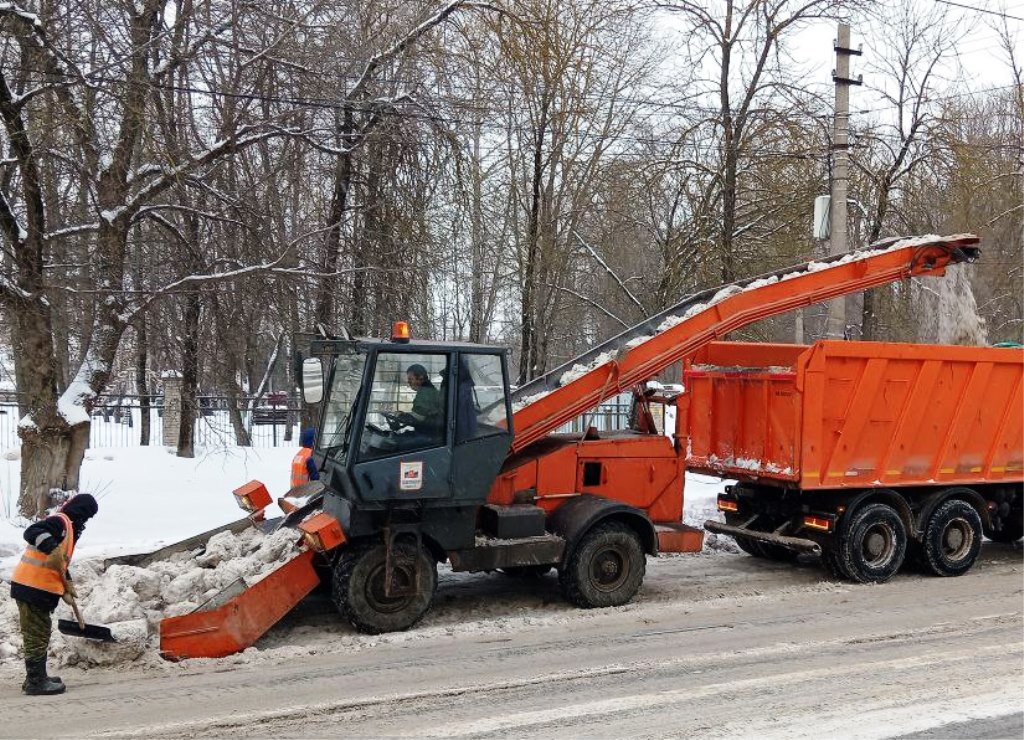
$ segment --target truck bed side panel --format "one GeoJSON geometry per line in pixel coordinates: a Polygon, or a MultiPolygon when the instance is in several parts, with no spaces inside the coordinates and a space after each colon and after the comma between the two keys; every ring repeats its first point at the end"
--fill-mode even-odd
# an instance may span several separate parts
{"type": "MultiPolygon", "coordinates": [[[[771,372],[766,367],[690,371],[686,376],[691,399],[691,445],[687,466],[739,477],[798,482],[802,489],[924,485],[947,485],[1021,480],[1024,475],[1024,350],[850,342],[819,342],[799,356],[794,374],[771,372]]],[[[705,354],[725,363],[731,354],[726,346],[705,354]]]]}

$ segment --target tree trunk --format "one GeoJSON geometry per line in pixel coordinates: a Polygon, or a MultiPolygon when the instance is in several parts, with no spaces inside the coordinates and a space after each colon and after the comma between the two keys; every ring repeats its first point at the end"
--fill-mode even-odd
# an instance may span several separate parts
{"type": "Polygon", "coordinates": [[[342,241],[342,221],[345,215],[352,177],[353,157],[351,150],[354,127],[352,108],[345,107],[338,142],[345,147],[345,152],[339,155],[334,174],[334,189],[331,202],[328,224],[329,229],[325,243],[324,277],[319,278],[315,312],[315,321],[326,327],[331,327],[334,320],[338,279],[332,274],[338,272],[342,241]]]}
{"type": "Polygon", "coordinates": [[[540,215],[544,169],[543,161],[545,132],[547,123],[548,101],[546,95],[541,106],[540,121],[536,131],[537,139],[534,143],[531,197],[526,240],[526,258],[523,271],[523,293],[521,311],[521,339],[520,362],[518,382],[521,385],[537,376],[537,351],[538,347],[536,319],[537,287],[536,283],[541,255],[540,244],[540,215]]]}
{"type": "Polygon", "coordinates": [[[197,407],[196,398],[198,382],[198,353],[200,322],[200,297],[198,292],[191,292],[186,295],[183,322],[182,374],[181,412],[177,453],[178,457],[191,458],[195,456],[195,447],[194,432],[196,423],[197,407]]]}
{"type": "Polygon", "coordinates": [[[148,338],[146,328],[145,318],[141,317],[135,326],[137,343],[135,368],[136,372],[136,389],[138,394],[140,413],[140,446],[149,446],[151,431],[151,398],[148,386],[147,370],[148,348],[148,338]]]}

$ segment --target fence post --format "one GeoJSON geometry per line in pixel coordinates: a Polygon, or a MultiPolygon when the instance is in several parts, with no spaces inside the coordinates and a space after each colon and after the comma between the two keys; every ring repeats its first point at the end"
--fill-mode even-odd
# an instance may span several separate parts
{"type": "Polygon", "coordinates": [[[177,446],[178,442],[181,417],[181,396],[183,381],[181,375],[174,371],[165,371],[161,376],[164,389],[164,396],[162,442],[164,446],[177,446]]]}

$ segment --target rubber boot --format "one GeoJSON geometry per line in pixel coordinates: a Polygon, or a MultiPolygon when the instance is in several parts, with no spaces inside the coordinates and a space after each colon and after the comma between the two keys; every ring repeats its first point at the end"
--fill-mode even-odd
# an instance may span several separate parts
{"type": "Polygon", "coordinates": [[[22,688],[23,692],[28,695],[50,695],[61,694],[66,690],[66,686],[58,679],[48,677],[46,670],[46,657],[34,659],[25,659],[27,677],[22,688]]]}

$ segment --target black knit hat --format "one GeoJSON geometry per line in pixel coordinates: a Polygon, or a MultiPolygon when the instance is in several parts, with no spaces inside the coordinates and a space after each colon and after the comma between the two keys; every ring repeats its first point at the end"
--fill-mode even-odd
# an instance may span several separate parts
{"type": "Polygon", "coordinates": [[[98,504],[96,500],[92,495],[85,493],[80,493],[69,499],[61,508],[61,512],[65,514],[74,521],[84,522],[94,516],[98,511],[98,504]]]}

